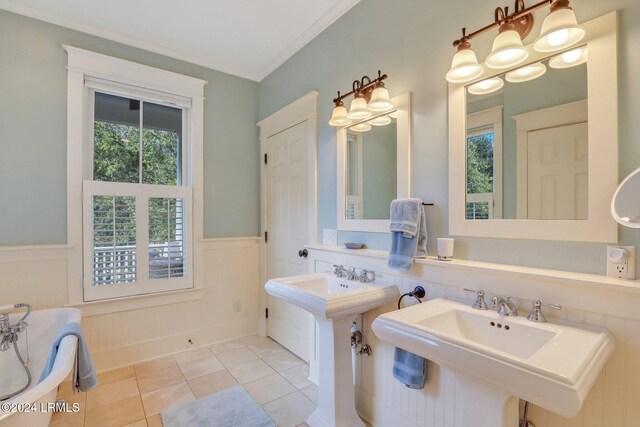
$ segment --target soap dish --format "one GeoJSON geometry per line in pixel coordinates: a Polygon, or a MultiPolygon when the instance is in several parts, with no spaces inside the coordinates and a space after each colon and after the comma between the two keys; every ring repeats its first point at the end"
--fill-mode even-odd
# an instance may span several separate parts
{"type": "Polygon", "coordinates": [[[347,249],[362,249],[366,246],[362,243],[346,243],[344,244],[347,249]]]}

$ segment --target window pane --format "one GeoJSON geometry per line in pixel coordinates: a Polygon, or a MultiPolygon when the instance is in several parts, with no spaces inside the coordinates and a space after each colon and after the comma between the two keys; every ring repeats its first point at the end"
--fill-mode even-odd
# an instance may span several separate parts
{"type": "Polygon", "coordinates": [[[489,208],[489,202],[467,202],[466,205],[466,219],[470,220],[473,219],[490,219],[489,208]]]}
{"type": "Polygon", "coordinates": [[[136,232],[135,197],[93,196],[93,285],[109,285],[136,282],[136,232]]]}
{"type": "Polygon", "coordinates": [[[115,96],[96,92],[95,97],[94,142],[94,181],[100,181],[134,183],[139,183],[139,142],[140,134],[139,130],[140,104],[138,100],[115,96]]]}
{"type": "Polygon", "coordinates": [[[184,200],[179,198],[149,198],[149,270],[151,279],[178,277],[184,277],[184,265],[185,261],[184,244],[184,200]]]}
{"type": "Polygon", "coordinates": [[[143,175],[142,182],[146,184],[173,185],[181,185],[181,148],[182,126],[182,109],[144,102],[143,107],[143,175]]]}
{"type": "Polygon", "coordinates": [[[494,132],[478,135],[467,138],[467,194],[486,193],[492,193],[494,182],[493,160],[494,154],[494,132]]]}

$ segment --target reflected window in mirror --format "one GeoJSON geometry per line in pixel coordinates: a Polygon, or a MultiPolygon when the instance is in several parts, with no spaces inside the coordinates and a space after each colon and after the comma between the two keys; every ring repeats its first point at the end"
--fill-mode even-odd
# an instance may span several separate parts
{"type": "Polygon", "coordinates": [[[467,121],[466,153],[466,219],[493,219],[502,217],[502,107],[500,106],[469,114],[467,121]]]}
{"type": "Polygon", "coordinates": [[[588,163],[587,74],[586,45],[550,57],[467,87],[466,182],[467,187],[465,220],[478,219],[582,220],[588,218],[588,163]]]}
{"type": "Polygon", "coordinates": [[[389,220],[389,205],[397,194],[397,171],[396,167],[397,149],[397,130],[396,119],[387,115],[381,115],[346,129],[345,172],[345,218],[349,220],[389,220]]]}

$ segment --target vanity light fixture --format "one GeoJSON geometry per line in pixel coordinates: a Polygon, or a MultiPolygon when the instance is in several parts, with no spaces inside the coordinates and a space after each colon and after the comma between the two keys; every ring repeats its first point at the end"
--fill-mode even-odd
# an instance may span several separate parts
{"type": "Polygon", "coordinates": [[[351,120],[347,116],[348,114],[343,102],[339,100],[335,104],[329,124],[332,126],[344,126],[350,124],[351,120]]]}
{"type": "Polygon", "coordinates": [[[575,14],[570,6],[569,0],[554,0],[551,5],[549,13],[543,22],[540,36],[534,41],[534,49],[539,52],[554,52],[569,47],[580,41],[585,35],[585,30],[577,24],[577,20],[575,14]]]}
{"type": "MultiPolygon", "coordinates": [[[[356,121],[368,118],[372,115],[372,111],[378,113],[393,109],[394,106],[389,97],[389,92],[385,87],[383,81],[388,77],[378,69],[378,77],[372,80],[366,75],[359,80],[354,80],[352,84],[352,91],[343,95],[338,92],[338,97],[333,100],[335,106],[333,110],[331,119],[328,123],[332,126],[344,126],[349,124],[354,120],[356,121]],[[342,100],[352,95],[354,96],[347,113],[342,100]]],[[[359,131],[365,131],[370,129],[370,125],[368,129],[364,129],[359,131]]]]}
{"type": "Polygon", "coordinates": [[[362,122],[349,128],[349,130],[355,131],[358,132],[365,132],[371,130],[372,128],[371,124],[368,122],[362,122]]]}
{"type": "MultiPolygon", "coordinates": [[[[451,68],[446,76],[447,81],[454,83],[465,83],[471,81],[480,76],[484,72],[484,68],[478,62],[475,52],[472,50],[469,41],[461,42],[457,47],[459,49],[453,58],[451,68]]],[[[463,36],[465,32],[465,29],[463,29],[463,36]]]]}
{"type": "Polygon", "coordinates": [[[504,85],[504,81],[499,77],[495,77],[493,78],[487,79],[474,84],[468,87],[468,92],[473,95],[483,95],[495,92],[501,89],[504,85]]]}
{"type": "Polygon", "coordinates": [[[377,117],[368,121],[368,123],[374,126],[384,126],[391,123],[391,118],[387,115],[383,115],[378,117],[377,117]]]}
{"type": "Polygon", "coordinates": [[[530,64],[517,69],[507,73],[505,77],[508,82],[513,83],[518,83],[530,81],[535,79],[545,74],[547,69],[545,65],[539,62],[538,63],[530,64]]]}
{"type": "Polygon", "coordinates": [[[588,58],[587,47],[580,47],[582,48],[573,49],[562,53],[552,58],[549,62],[550,67],[557,69],[569,68],[575,66],[582,64],[587,62],[588,58]]]}
{"type": "Polygon", "coordinates": [[[397,119],[398,117],[397,111],[398,110],[394,111],[388,114],[389,117],[392,118],[397,119]]]}
{"type": "Polygon", "coordinates": [[[493,23],[469,34],[463,29],[461,38],[453,42],[453,46],[459,49],[453,59],[451,68],[447,74],[447,81],[454,83],[467,83],[482,75],[482,68],[470,46],[470,40],[492,29],[498,28],[499,32],[493,43],[492,50],[486,60],[487,67],[497,69],[509,68],[524,62],[528,56],[528,52],[521,41],[532,31],[534,24],[533,12],[545,6],[550,6],[550,11],[543,23],[541,34],[534,43],[534,50],[541,52],[551,52],[565,49],[580,41],[585,35],[584,29],[577,24],[576,18],[568,0],[544,0],[526,8],[524,0],[515,0],[515,11],[510,14],[508,7],[499,7],[495,9],[493,23]]]}
{"type": "Polygon", "coordinates": [[[487,66],[494,69],[502,69],[511,67],[519,64],[525,61],[529,54],[523,45],[521,35],[516,31],[514,22],[506,22],[500,26],[499,32],[498,36],[494,39],[492,50],[486,61],[487,66]]]}

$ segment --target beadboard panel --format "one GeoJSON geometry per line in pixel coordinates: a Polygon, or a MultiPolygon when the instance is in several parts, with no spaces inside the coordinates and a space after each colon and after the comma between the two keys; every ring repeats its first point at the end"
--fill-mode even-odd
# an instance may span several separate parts
{"type": "MultiPolygon", "coordinates": [[[[197,300],[85,317],[82,321],[86,339],[98,370],[104,370],[181,351],[191,347],[187,340],[192,339],[194,346],[201,346],[257,332],[258,325],[259,271],[259,238],[238,238],[234,239],[205,239],[197,245],[203,252],[204,297],[197,300]],[[233,309],[233,301],[240,301],[241,310],[235,313],[233,309]]],[[[64,306],[67,302],[67,246],[54,247],[26,247],[0,251],[0,300],[4,303],[28,302],[36,309],[64,306]]]]}
{"type": "MultiPolygon", "coordinates": [[[[612,315],[610,302],[619,304],[621,299],[627,298],[631,308],[636,307],[635,294],[626,294],[620,290],[599,291],[599,304],[580,294],[580,288],[575,289],[576,297],[573,302],[566,300],[567,289],[559,289],[558,286],[575,286],[568,281],[564,284],[542,282],[533,287],[521,287],[514,272],[518,310],[527,314],[532,302],[542,291],[549,302],[555,302],[554,295],[563,295],[563,307],[561,311],[548,310],[544,311],[550,321],[557,319],[605,327],[615,336],[617,347],[597,380],[579,414],[572,418],[564,418],[531,404],[528,419],[538,427],[631,427],[640,425],[640,326],[640,319],[612,315]],[[600,312],[592,308],[602,306],[600,312]]],[[[408,389],[392,377],[393,347],[386,343],[379,341],[371,329],[372,322],[380,314],[396,309],[396,301],[366,313],[363,320],[363,342],[372,346],[372,357],[358,356],[355,367],[357,371],[356,400],[359,414],[374,426],[386,426],[463,427],[457,404],[459,398],[456,379],[450,371],[429,361],[427,386],[422,390],[408,389]]],[[[445,297],[471,304],[476,297],[465,293],[461,290],[471,282],[475,286],[483,284],[476,271],[466,271],[451,264],[433,267],[424,264],[406,274],[387,269],[386,260],[379,257],[345,253],[340,251],[315,250],[311,247],[310,256],[316,271],[327,271],[336,263],[351,267],[364,268],[375,271],[378,280],[397,285],[401,294],[407,292],[419,284],[426,289],[428,299],[445,297]]],[[[487,274],[485,289],[491,289],[491,275],[487,274]]]]}

